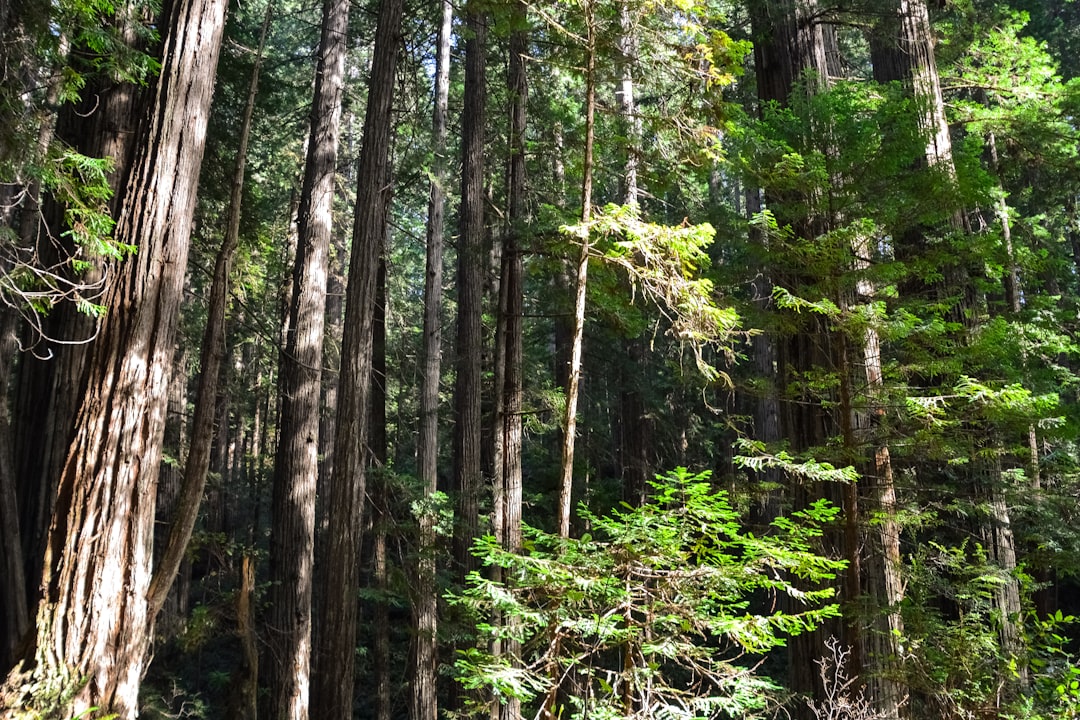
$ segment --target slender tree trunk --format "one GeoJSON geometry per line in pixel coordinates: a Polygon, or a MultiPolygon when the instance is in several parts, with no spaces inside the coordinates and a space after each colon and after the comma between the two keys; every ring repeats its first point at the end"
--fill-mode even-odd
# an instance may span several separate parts
{"type": "Polygon", "coordinates": [[[271,609],[269,622],[271,715],[278,720],[307,720],[311,699],[312,597],[314,553],[314,519],[318,469],[319,409],[329,246],[332,229],[332,208],[344,78],[349,0],[325,0],[304,180],[298,216],[298,242],[293,277],[293,290],[280,381],[280,438],[276,456],[273,491],[273,526],[270,551],[271,587],[271,609]]]}
{"type": "MultiPolygon", "coordinates": [[[[496,336],[495,389],[495,459],[493,531],[504,548],[511,552],[519,552],[521,548],[522,480],[522,356],[523,260],[522,237],[525,225],[525,155],[526,111],[528,92],[525,54],[527,50],[526,9],[522,3],[514,2],[511,8],[511,25],[515,28],[510,37],[508,74],[507,79],[510,102],[510,129],[507,177],[507,224],[504,235],[499,292],[499,319],[496,336]]],[[[492,702],[491,720],[520,720],[521,700],[509,698],[492,702]]],[[[492,651],[495,656],[506,654],[512,667],[520,665],[520,644],[511,637],[503,641],[494,641],[492,651]]],[[[500,568],[494,566],[489,570],[495,582],[512,582],[513,578],[504,578],[500,568]]],[[[515,617],[498,614],[491,621],[498,624],[516,622],[515,617]]]]}
{"type": "Polygon", "coordinates": [[[419,516],[419,542],[417,566],[416,598],[413,603],[416,643],[412,673],[412,720],[437,720],[437,642],[436,531],[437,511],[431,505],[437,489],[438,431],[438,416],[441,357],[441,325],[446,165],[446,151],[450,53],[453,7],[448,0],[444,0],[436,50],[435,97],[433,117],[433,149],[432,178],[428,206],[421,385],[417,455],[418,471],[425,502],[419,516]]]}
{"type": "MultiPolygon", "coordinates": [[[[880,608],[871,633],[867,635],[867,657],[873,659],[868,685],[871,702],[885,718],[899,718],[906,700],[906,689],[896,679],[904,629],[900,608],[904,598],[903,562],[900,550],[901,526],[898,517],[897,493],[889,446],[880,436],[886,410],[884,395],[885,390],[879,334],[872,324],[864,329],[861,357],[865,370],[868,412],[862,414],[873,451],[869,474],[872,510],[879,515],[876,537],[871,537],[867,589],[880,608]]],[[[853,243],[854,267],[856,273],[864,273],[870,266],[870,240],[866,238],[853,243]]],[[[876,289],[868,280],[859,279],[855,290],[864,302],[872,302],[876,289]]]]}
{"type": "Polygon", "coordinates": [[[26,589],[26,576],[20,538],[18,508],[11,441],[11,429],[8,404],[8,382],[10,365],[16,354],[17,344],[16,332],[17,315],[7,307],[0,311],[0,379],[0,415],[0,555],[3,559],[2,570],[6,579],[0,592],[0,608],[3,614],[0,636],[5,640],[0,649],[0,667],[6,672],[18,661],[20,644],[29,639],[30,620],[26,589]]]}
{"type": "MultiPolygon", "coordinates": [[[[138,691],[146,666],[153,625],[149,596],[155,502],[170,373],[197,185],[227,3],[222,0],[179,0],[164,23],[165,48],[152,111],[138,153],[115,234],[116,240],[139,246],[139,252],[119,265],[105,299],[109,310],[89,356],[89,382],[77,416],[74,440],[62,473],[49,537],[38,618],[37,653],[33,676],[48,687],[79,688],[65,711],[69,717],[94,706],[117,713],[124,720],[138,715],[138,691]]],[[[33,700],[4,695],[9,707],[33,700]]],[[[18,687],[19,673],[10,674],[6,688],[18,687]]]]}
{"type": "Polygon", "coordinates": [[[585,119],[585,143],[583,163],[582,203],[581,220],[586,229],[583,233],[577,269],[575,295],[574,320],[571,341],[571,350],[565,412],[563,423],[563,439],[561,459],[559,510],[559,533],[562,538],[569,538],[578,398],[580,385],[588,261],[590,244],[587,227],[591,219],[592,201],[592,180],[596,95],[596,29],[595,10],[592,0],[585,0],[585,19],[587,30],[585,119]]]}
{"type": "Polygon", "coordinates": [[[390,585],[387,553],[388,527],[392,521],[389,477],[387,471],[388,449],[386,406],[387,398],[387,361],[386,337],[387,305],[386,278],[387,264],[383,254],[378,263],[372,332],[372,367],[371,400],[369,426],[371,465],[377,471],[372,504],[372,528],[374,539],[374,577],[378,598],[374,603],[374,658],[376,682],[376,720],[390,720],[392,712],[392,679],[389,598],[390,585]]]}
{"type": "Polygon", "coordinates": [[[454,473],[455,505],[454,552],[458,573],[462,577],[476,566],[470,547],[478,534],[478,515],[481,480],[481,362],[483,338],[481,320],[485,232],[484,217],[484,141],[486,86],[487,19],[476,6],[475,1],[466,5],[465,78],[465,97],[462,115],[462,159],[458,271],[457,373],[455,387],[454,473]]]}
{"type": "Polygon", "coordinates": [[[226,341],[226,317],[230,278],[235,252],[238,245],[247,150],[264,47],[272,15],[272,3],[268,2],[265,13],[241,125],[232,179],[225,237],[216,260],[207,312],[207,323],[204,331],[198,388],[187,461],[176,507],[176,514],[172,517],[169,538],[150,585],[150,609],[155,615],[161,610],[186,551],[198,514],[208,473],[214,423],[214,414],[226,341]]]}
{"type": "Polygon", "coordinates": [[[240,643],[242,654],[242,662],[233,676],[230,697],[230,710],[229,717],[233,720],[257,720],[258,674],[258,650],[253,603],[255,588],[255,561],[252,555],[246,553],[241,560],[240,583],[236,601],[237,627],[236,633],[240,643]]]}
{"type": "Polygon", "coordinates": [[[356,636],[358,571],[366,477],[364,445],[368,436],[368,415],[372,377],[373,327],[379,259],[385,243],[390,178],[389,159],[392,125],[392,102],[401,37],[402,0],[383,0],[380,5],[357,179],[358,186],[348,280],[334,451],[334,468],[330,483],[325,568],[320,577],[320,625],[334,630],[320,634],[314,689],[316,717],[327,720],[345,720],[352,716],[356,636]]]}

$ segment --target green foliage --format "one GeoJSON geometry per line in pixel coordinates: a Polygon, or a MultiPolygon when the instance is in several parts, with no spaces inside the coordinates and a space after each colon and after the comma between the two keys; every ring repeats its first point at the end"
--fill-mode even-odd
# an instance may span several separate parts
{"type": "MultiPolygon", "coordinates": [[[[853,467],[836,468],[832,464],[809,459],[801,461],[784,450],[773,453],[767,452],[765,444],[761,442],[742,438],[737,440],[735,446],[740,454],[732,459],[736,466],[756,472],[767,470],[778,470],[789,476],[809,482],[829,482],[852,483],[858,479],[858,474],[853,467]]],[[[837,512],[834,507],[831,512],[837,512]]]]}
{"type": "Polygon", "coordinates": [[[523,554],[507,553],[493,537],[479,539],[475,551],[485,564],[502,567],[506,583],[497,583],[474,572],[465,591],[452,600],[475,614],[480,632],[489,640],[514,640],[523,647],[520,659],[492,653],[486,644],[463,651],[455,664],[465,687],[490,690],[497,697],[536,701],[566,680],[572,680],[571,714],[575,717],[602,715],[701,718],[724,716],[755,717],[773,701],[774,685],[753,673],[759,656],[783,645],[786,637],[809,631],[839,612],[827,584],[845,564],[815,554],[809,541],[834,519],[837,510],[823,502],[776,521],[770,534],[760,537],[742,531],[739,516],[725,492],[712,489],[707,473],[693,474],[682,467],[655,480],[652,500],[637,509],[627,506],[601,517],[581,508],[580,512],[590,531],[578,539],[565,539],[528,528],[523,554]],[[778,596],[789,596],[797,609],[785,612],[764,610],[754,601],[778,596]]]}
{"type": "Polygon", "coordinates": [[[630,281],[634,295],[640,291],[666,318],[673,336],[693,348],[698,368],[710,380],[721,379],[730,384],[727,375],[706,362],[702,347],[710,344],[731,353],[729,346],[741,322],[734,308],[717,306],[712,282],[700,274],[711,263],[705,249],[713,242],[715,231],[710,224],[668,226],[642,221],[637,206],[608,205],[594,214],[593,219],[586,224],[564,226],[562,230],[565,235],[596,244],[601,259],[623,270],[630,281]]]}
{"type": "Polygon", "coordinates": [[[925,712],[940,713],[940,717],[966,717],[981,708],[995,705],[1004,685],[1012,681],[1019,658],[1011,658],[1002,646],[1000,635],[1003,620],[997,605],[996,590],[1008,581],[1008,576],[990,560],[981,545],[966,541],[952,547],[931,541],[919,547],[909,560],[907,592],[902,609],[904,624],[904,670],[906,683],[918,693],[919,702],[928,704],[925,712]]]}

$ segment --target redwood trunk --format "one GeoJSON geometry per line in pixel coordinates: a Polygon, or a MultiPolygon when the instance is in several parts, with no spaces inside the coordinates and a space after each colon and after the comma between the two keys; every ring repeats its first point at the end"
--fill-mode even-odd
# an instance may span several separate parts
{"type": "Polygon", "coordinates": [[[272,586],[269,639],[272,650],[271,675],[272,717],[282,720],[305,720],[309,716],[310,698],[315,501],[318,473],[319,409],[328,260],[345,65],[349,0],[325,0],[305,175],[298,217],[298,245],[293,277],[293,292],[280,380],[281,404],[279,445],[277,449],[273,494],[273,530],[270,553],[272,586]]]}
{"type": "Polygon", "coordinates": [[[470,547],[478,534],[479,495],[481,484],[481,362],[483,335],[481,325],[485,230],[484,223],[484,126],[486,95],[486,52],[487,20],[472,1],[466,9],[465,76],[465,97],[462,118],[462,164],[458,269],[457,375],[454,392],[455,401],[454,460],[455,507],[454,554],[460,577],[476,566],[470,547]]]}
{"type": "Polygon", "coordinates": [[[412,720],[436,720],[438,712],[437,697],[437,647],[436,526],[437,512],[430,505],[437,490],[438,414],[442,340],[441,325],[446,165],[447,112],[449,88],[450,40],[454,7],[444,0],[436,50],[435,97],[433,116],[433,165],[428,209],[423,332],[423,341],[418,443],[418,476],[423,489],[425,504],[419,515],[419,543],[417,565],[416,595],[413,605],[416,646],[412,671],[412,720]]]}
{"type": "Polygon", "coordinates": [[[146,667],[153,626],[148,594],[151,568],[154,510],[170,377],[196,191],[226,7],[224,0],[179,0],[165,23],[165,49],[151,116],[140,146],[115,234],[117,240],[139,246],[139,252],[115,269],[115,280],[105,297],[109,311],[88,357],[89,384],[77,415],[74,439],[60,479],[43,571],[43,598],[38,609],[37,664],[32,672],[36,680],[68,686],[85,679],[64,712],[76,716],[93,706],[116,713],[125,720],[137,716],[139,687],[146,667]]]}
{"type": "Polygon", "coordinates": [[[392,106],[403,9],[403,0],[384,0],[380,5],[357,179],[358,184],[348,282],[334,449],[334,465],[328,495],[328,532],[324,570],[320,575],[320,625],[328,630],[320,634],[313,694],[315,717],[327,720],[345,720],[352,717],[354,660],[356,655],[358,570],[366,478],[364,445],[367,437],[372,368],[374,308],[379,260],[385,241],[390,178],[389,163],[392,123],[392,106]]]}

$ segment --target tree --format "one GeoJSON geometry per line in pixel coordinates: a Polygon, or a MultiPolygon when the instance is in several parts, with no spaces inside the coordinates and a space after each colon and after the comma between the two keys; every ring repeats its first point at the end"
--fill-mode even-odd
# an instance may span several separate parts
{"type": "MultiPolygon", "coordinates": [[[[844,462],[855,462],[874,489],[868,514],[878,519],[865,572],[861,548],[867,530],[860,526],[864,505],[854,484],[844,488],[845,533],[842,540],[849,563],[844,582],[846,606],[845,643],[849,643],[848,669],[859,675],[866,660],[870,679],[868,702],[885,717],[896,718],[903,700],[903,690],[892,682],[902,629],[898,606],[902,599],[901,565],[894,479],[889,449],[874,433],[874,423],[880,422],[883,383],[880,344],[875,323],[857,323],[854,330],[847,327],[860,305],[874,302],[874,285],[865,275],[874,256],[864,222],[844,216],[838,138],[828,111],[816,113],[813,109],[829,91],[836,72],[827,59],[836,52],[836,33],[823,20],[817,2],[802,0],[773,6],[754,5],[755,30],[760,39],[755,45],[755,60],[761,112],[764,118],[784,107],[810,109],[804,138],[795,138],[797,152],[823,155],[824,173],[830,173],[820,184],[802,183],[802,187],[766,188],[766,197],[776,200],[792,242],[827,244],[831,232],[841,244],[832,268],[827,254],[820,272],[855,276],[832,292],[838,313],[812,319],[808,336],[790,338],[790,343],[819,342],[827,345],[825,358],[798,351],[789,354],[782,383],[796,384],[800,373],[812,372],[814,363],[836,366],[835,416],[829,417],[822,403],[816,420],[792,418],[799,410],[789,412],[785,432],[793,438],[804,432],[798,426],[809,424],[837,428],[845,453],[844,462]],[[866,576],[871,594],[881,608],[868,636],[861,631],[863,621],[855,608],[866,576]],[[872,452],[861,449],[867,441],[873,445],[872,452]],[[866,398],[856,397],[864,386],[866,398]],[[814,333],[827,337],[815,341],[814,333]]],[[[778,281],[799,293],[799,283],[815,284],[822,280],[794,270],[778,281]]],[[[797,683],[817,686],[820,676],[806,672],[806,664],[796,663],[797,683]]],[[[801,438],[797,446],[807,449],[814,441],[801,438]]]]}
{"type": "MultiPolygon", "coordinates": [[[[582,349],[584,328],[589,251],[588,232],[582,238],[576,274],[574,312],[570,346],[569,370],[566,394],[560,467],[559,525],[561,537],[569,538],[573,482],[578,398],[580,386],[582,349]]],[[[581,225],[587,225],[592,217],[596,95],[596,64],[597,58],[595,9],[593,0],[584,0],[584,20],[586,25],[585,70],[585,134],[583,156],[581,202],[581,225]]]]}
{"type": "MultiPolygon", "coordinates": [[[[936,61],[928,9],[924,0],[902,1],[894,4],[873,36],[871,46],[875,79],[883,82],[900,81],[915,100],[918,113],[918,127],[925,141],[925,164],[943,177],[946,188],[955,187],[957,178],[952,142],[936,61]]],[[[991,461],[987,467],[985,463],[976,463],[980,473],[987,473],[991,511],[988,546],[993,549],[1007,576],[999,590],[1002,642],[1006,651],[1016,657],[1022,656],[1022,636],[1017,625],[1021,611],[1019,583],[1014,574],[1017,566],[1009,512],[998,486],[1002,481],[1000,461],[991,461]]],[[[931,290],[949,305],[946,316],[970,333],[974,330],[971,310],[979,303],[972,279],[980,273],[962,256],[944,267],[942,280],[931,290]]],[[[927,227],[911,227],[899,241],[897,253],[902,258],[927,249],[927,227]]],[[[968,230],[962,206],[956,201],[946,221],[947,227],[954,235],[963,236],[968,230]]],[[[1021,662],[1019,677],[1023,683],[1026,672],[1021,662]]],[[[900,599],[889,597],[890,605],[896,605],[900,599]]],[[[977,486],[983,483],[977,478],[972,478],[977,486]]],[[[893,586],[899,588],[898,580],[893,586]]]]}
{"type": "MultiPolygon", "coordinates": [[[[496,338],[494,379],[495,403],[494,424],[493,533],[507,551],[518,552],[522,545],[522,535],[523,351],[524,237],[527,220],[525,207],[526,191],[526,145],[528,82],[526,70],[526,55],[528,43],[527,8],[516,1],[510,9],[511,30],[507,79],[507,88],[510,98],[507,210],[502,251],[496,338]]],[[[522,714],[520,704],[515,697],[500,705],[500,716],[510,720],[518,720],[522,714]]],[[[497,643],[493,650],[514,660],[521,654],[520,646],[509,637],[505,643],[497,643]]],[[[493,580],[503,582],[499,568],[493,567],[493,580]]],[[[493,622],[504,622],[502,617],[494,617],[493,622]]]]}
{"type": "Polygon", "coordinates": [[[173,5],[164,21],[164,52],[149,121],[142,135],[115,235],[118,241],[138,247],[137,254],[119,266],[105,298],[109,309],[90,354],[88,390],[78,412],[74,439],[60,479],[42,582],[44,596],[39,606],[35,662],[28,685],[19,668],[7,676],[5,704],[48,712],[55,701],[69,716],[97,706],[131,719],[138,715],[138,689],[145,671],[153,625],[149,596],[155,499],[168,387],[192,215],[226,7],[222,0],[184,0],[173,5]]]}
{"type": "Polygon", "coordinates": [[[695,475],[680,467],[652,482],[653,499],[638,508],[626,508],[601,517],[580,509],[594,532],[573,540],[527,528],[530,549],[522,554],[508,551],[492,536],[478,541],[477,550],[486,564],[499,564],[514,583],[500,584],[473,572],[468,589],[454,600],[484,617],[494,610],[515,619],[511,623],[484,626],[489,634],[504,640],[514,637],[528,651],[519,668],[509,658],[489,655],[482,647],[468,650],[455,663],[465,685],[491,688],[498,699],[516,698],[528,703],[544,695],[563,678],[572,678],[578,692],[554,713],[613,714],[622,717],[719,717],[759,711],[771,705],[772,682],[756,675],[752,656],[784,643],[782,636],[807,632],[838,611],[825,584],[843,564],[814,554],[808,544],[837,513],[824,502],[774,522],[776,533],[760,537],[742,533],[727,493],[712,490],[707,474],[695,475]],[[748,613],[749,597],[756,592],[775,598],[785,593],[800,598],[797,612],[748,613]],[[797,588],[783,576],[803,577],[814,589],[797,588]]]}
{"type": "Polygon", "coordinates": [[[450,42],[454,9],[448,0],[443,0],[436,47],[436,64],[432,126],[432,166],[426,230],[422,366],[419,408],[417,450],[417,475],[423,489],[423,497],[418,519],[419,525],[416,577],[416,594],[413,604],[416,647],[412,669],[412,717],[416,720],[437,720],[437,646],[436,527],[438,516],[435,500],[438,482],[438,420],[442,335],[441,323],[444,234],[448,97],[450,80],[450,42]]]}
{"type": "Polygon", "coordinates": [[[315,679],[316,715],[322,718],[347,720],[353,713],[353,674],[356,639],[358,570],[363,509],[365,500],[368,424],[373,362],[373,327],[379,265],[385,242],[390,180],[389,155],[391,130],[393,126],[392,109],[404,3],[400,0],[381,0],[377,24],[374,56],[369,82],[363,139],[357,174],[358,184],[346,300],[346,313],[334,447],[334,468],[330,483],[325,568],[320,577],[320,621],[333,631],[320,634],[315,679]]]}
{"type": "Polygon", "coordinates": [[[272,648],[271,683],[275,718],[301,720],[309,715],[312,629],[311,623],[314,552],[315,497],[318,475],[318,442],[323,335],[328,261],[345,63],[349,0],[325,0],[303,185],[298,216],[298,240],[293,275],[293,288],[280,380],[280,433],[275,464],[273,498],[273,532],[271,540],[271,577],[273,581],[269,625],[272,648]]]}
{"type": "Polygon", "coordinates": [[[486,97],[487,16],[473,1],[465,7],[465,96],[462,111],[462,158],[457,265],[458,311],[456,349],[454,452],[455,525],[453,543],[455,561],[462,576],[475,566],[470,549],[479,532],[479,505],[481,482],[482,415],[481,411],[482,329],[482,270],[485,254],[484,142],[486,97]]]}

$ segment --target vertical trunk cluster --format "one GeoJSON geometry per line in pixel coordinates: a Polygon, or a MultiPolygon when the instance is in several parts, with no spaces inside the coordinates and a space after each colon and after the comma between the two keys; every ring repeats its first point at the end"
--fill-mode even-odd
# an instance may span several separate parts
{"type": "MultiPolygon", "coordinates": [[[[510,101],[510,136],[507,179],[507,225],[504,236],[499,291],[499,319],[496,336],[495,385],[495,448],[493,529],[504,548],[511,552],[520,552],[522,541],[522,386],[523,239],[526,221],[525,200],[526,167],[525,160],[526,109],[528,94],[526,59],[528,36],[524,28],[528,11],[523,3],[515,1],[511,7],[513,32],[510,38],[507,84],[510,101]]],[[[521,712],[520,700],[511,698],[493,704],[492,720],[519,720],[521,712]]],[[[515,668],[519,664],[520,644],[511,637],[500,644],[497,640],[494,654],[504,653],[515,668]]],[[[503,578],[501,568],[492,567],[495,581],[512,582],[512,578],[503,578]]],[[[514,623],[514,617],[496,617],[493,622],[514,623]]]]}
{"type": "MultiPolygon", "coordinates": [[[[925,162],[928,167],[936,169],[950,182],[957,180],[951,141],[937,68],[928,8],[925,0],[894,0],[885,18],[872,36],[871,47],[875,79],[883,82],[898,81],[903,82],[916,102],[919,126],[925,141],[925,162]]],[[[1016,577],[1017,563],[1009,510],[1003,496],[1004,477],[1000,460],[980,461],[971,481],[977,493],[982,493],[990,509],[989,526],[983,529],[988,548],[1008,579],[994,591],[1001,616],[999,633],[1003,650],[1012,658],[1022,658],[1024,651],[1019,616],[1021,611],[1019,583],[1016,577]]],[[[972,331],[971,309],[975,295],[969,269],[961,261],[954,261],[944,268],[944,280],[932,289],[939,298],[951,298],[948,316],[963,327],[966,334],[972,331]]],[[[900,240],[905,244],[897,249],[898,256],[914,253],[927,247],[922,228],[914,228],[900,240]]],[[[968,232],[963,209],[957,205],[948,218],[948,229],[954,233],[968,232]]],[[[1006,279],[1006,286],[1016,298],[1015,277],[1006,279]]],[[[1021,682],[1026,682],[1026,670],[1021,663],[1017,672],[1021,682]]],[[[1007,224],[1002,228],[1008,241],[1009,232],[1007,224]]],[[[972,428],[973,432],[981,434],[983,430],[972,428]]]]}
{"type": "MultiPolygon", "coordinates": [[[[145,670],[153,625],[149,594],[155,501],[171,369],[192,217],[225,14],[225,0],[186,0],[173,4],[164,24],[164,53],[151,112],[136,157],[114,237],[139,248],[139,252],[119,265],[105,299],[109,312],[89,353],[87,390],[76,417],[74,438],[63,469],[48,539],[43,576],[44,596],[39,606],[35,678],[47,688],[79,688],[64,711],[71,716],[96,706],[133,719],[138,713],[138,689],[145,670]]],[[[15,707],[23,700],[33,708],[33,698],[4,697],[15,707]]],[[[8,688],[20,685],[17,669],[9,678],[8,688]]]]}
{"type": "Polygon", "coordinates": [[[328,492],[328,522],[324,569],[319,576],[320,623],[329,630],[320,634],[313,691],[315,717],[344,720],[352,716],[357,604],[358,571],[366,479],[365,444],[368,434],[367,417],[371,400],[374,319],[380,258],[385,242],[390,179],[389,157],[392,123],[392,107],[403,12],[403,0],[382,0],[379,10],[357,180],[358,186],[348,278],[339,393],[335,426],[334,465],[328,492]]]}
{"type": "Polygon", "coordinates": [[[272,716],[281,720],[305,720],[309,715],[311,664],[315,502],[318,472],[319,409],[328,260],[345,64],[349,0],[325,0],[304,179],[298,214],[298,240],[292,281],[293,285],[280,378],[279,440],[275,463],[272,504],[273,525],[270,553],[270,566],[272,583],[268,637],[271,648],[270,678],[272,716]]]}
{"type": "MultiPolygon", "coordinates": [[[[749,3],[753,27],[755,72],[760,110],[764,116],[769,105],[788,106],[798,91],[811,95],[817,92],[827,75],[823,35],[815,14],[816,0],[776,0],[775,2],[749,3]]],[[[823,355],[830,345],[822,321],[810,320],[813,324],[788,337],[764,338],[757,343],[758,363],[775,376],[777,396],[784,398],[795,392],[789,387],[799,375],[819,366],[832,364],[823,355]]],[[[775,430],[798,451],[819,445],[834,422],[816,399],[807,397],[775,404],[775,430]]],[[[781,226],[790,225],[797,236],[807,242],[824,230],[828,220],[822,213],[822,198],[814,196],[812,188],[795,197],[783,196],[765,187],[764,196],[781,226]],[[806,216],[784,217],[785,200],[809,209],[806,216]]],[[[817,673],[799,658],[819,656],[823,650],[821,632],[801,635],[790,642],[790,683],[797,692],[816,694],[820,691],[817,673]]],[[[772,238],[761,232],[765,263],[758,281],[760,302],[766,303],[774,285],[797,286],[801,278],[787,276],[773,264],[770,254],[772,238]]],[[[795,503],[804,502],[808,491],[796,478],[784,490],[795,503]]],[[[771,397],[764,397],[758,409],[766,433],[774,406],[771,397]]],[[[769,478],[787,484],[788,478],[769,478]]],[[[780,498],[775,498],[769,505],[777,505],[780,498]]],[[[848,517],[853,517],[850,508],[845,508],[848,517]]]]}
{"type": "MultiPolygon", "coordinates": [[[[818,408],[819,417],[807,417],[807,407],[780,414],[785,437],[803,436],[802,447],[817,444],[806,430],[838,427],[849,462],[855,462],[873,489],[870,499],[860,498],[856,486],[845,488],[843,498],[845,521],[843,548],[850,565],[845,575],[843,596],[851,610],[862,594],[864,529],[861,522],[861,505],[866,501],[879,517],[877,537],[871,538],[871,562],[865,573],[871,594],[882,611],[870,634],[862,633],[862,618],[850,613],[845,626],[845,641],[852,647],[848,671],[857,675],[863,671],[863,663],[868,662],[869,699],[883,717],[898,718],[904,691],[892,680],[902,626],[897,606],[902,598],[901,566],[895,492],[889,448],[874,437],[883,411],[879,398],[883,387],[879,339],[872,325],[854,347],[844,328],[820,329],[832,337],[827,344],[840,374],[837,417],[827,417],[823,408],[818,408]],[[873,457],[862,457],[861,445],[869,438],[873,457]],[[855,389],[866,386],[869,398],[857,401],[855,389]],[[865,376],[857,377],[856,368],[865,368],[865,376]],[[854,408],[869,405],[869,412],[854,408]]],[[[799,0],[752,5],[759,97],[763,101],[788,105],[796,89],[811,95],[828,90],[831,72],[830,43],[836,40],[816,0],[799,0]]],[[[768,371],[776,361],[781,371],[780,382],[784,382],[784,374],[807,369],[827,359],[816,358],[806,336],[796,336],[774,359],[767,340],[758,341],[759,364],[768,371]]],[[[793,229],[808,241],[843,221],[832,208],[831,197],[810,197],[801,200],[812,213],[793,229]]],[[[852,265],[843,271],[864,274],[870,263],[870,240],[854,238],[851,247],[852,265]]],[[[777,433],[771,405],[766,398],[759,413],[763,433],[777,433]]],[[[815,686],[818,678],[796,670],[793,680],[798,688],[815,686]]],[[[867,301],[874,295],[873,285],[864,279],[857,281],[858,298],[867,301]]],[[[829,154],[831,128],[815,127],[815,142],[823,142],[829,154]]],[[[845,309],[852,299],[839,296],[838,306],[845,309]]]]}

